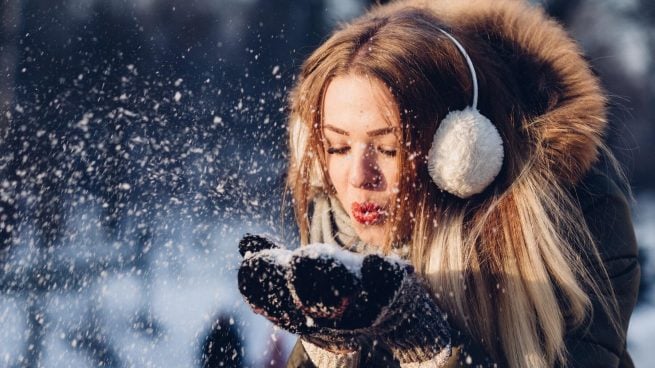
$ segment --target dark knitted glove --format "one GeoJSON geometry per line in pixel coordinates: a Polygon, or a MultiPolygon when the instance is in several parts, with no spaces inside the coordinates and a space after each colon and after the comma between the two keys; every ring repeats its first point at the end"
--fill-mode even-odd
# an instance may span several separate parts
{"type": "Polygon", "coordinates": [[[328,328],[323,328],[315,325],[313,319],[304,314],[292,297],[289,289],[290,263],[293,252],[283,248],[262,236],[248,234],[239,242],[239,251],[244,258],[238,272],[238,280],[239,290],[253,310],[278,326],[292,333],[300,335],[304,339],[322,348],[335,352],[354,351],[358,349],[358,334],[351,331],[334,331],[328,328]]]}
{"type": "Polygon", "coordinates": [[[245,257],[239,272],[239,286],[242,293],[256,312],[263,315],[279,326],[302,336],[305,340],[330,351],[356,350],[359,337],[364,336],[378,340],[390,348],[395,357],[402,363],[426,361],[437,358],[444,359],[450,356],[450,334],[442,313],[432,300],[429,292],[407,263],[398,259],[373,254],[365,256],[344,250],[336,246],[321,244],[310,245],[292,252],[278,247],[263,237],[247,236],[242,240],[240,247],[245,257]],[[253,249],[252,255],[244,249],[253,249]]]}
{"type": "Polygon", "coordinates": [[[366,256],[348,251],[336,246],[324,244],[313,244],[295,251],[291,263],[290,289],[293,300],[307,316],[313,319],[314,326],[340,331],[355,331],[378,340],[387,346],[400,363],[421,362],[433,359],[444,361],[451,355],[450,333],[444,315],[433,301],[429,290],[417,276],[409,264],[397,258],[371,254],[366,256]]]}
{"type": "Polygon", "coordinates": [[[262,315],[278,326],[293,333],[300,334],[306,332],[304,317],[295,307],[287,287],[286,274],[291,255],[291,251],[285,249],[262,236],[248,234],[239,242],[239,251],[244,258],[238,271],[238,283],[239,289],[255,312],[262,315]]]}

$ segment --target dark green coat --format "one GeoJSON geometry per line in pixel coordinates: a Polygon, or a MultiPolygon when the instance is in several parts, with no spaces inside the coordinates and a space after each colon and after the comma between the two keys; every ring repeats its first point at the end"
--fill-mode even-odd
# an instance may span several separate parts
{"type": "MultiPolygon", "coordinates": [[[[596,300],[592,300],[594,307],[594,314],[587,322],[578,328],[567,333],[566,344],[570,355],[569,360],[569,367],[591,367],[595,368],[612,367],[635,367],[626,349],[625,335],[630,317],[636,302],[640,277],[640,270],[637,257],[637,247],[628,202],[625,196],[612,179],[597,170],[593,170],[574,190],[574,194],[578,199],[588,225],[597,242],[600,254],[609,276],[610,283],[618,301],[620,312],[620,326],[623,333],[618,335],[610,324],[607,315],[596,300]]],[[[400,366],[387,351],[380,348],[372,350],[365,346],[362,351],[361,367],[396,367],[400,366]]],[[[287,363],[288,368],[314,367],[298,340],[287,363]]],[[[470,342],[459,342],[459,348],[468,350],[474,357],[484,356],[484,352],[470,342]]],[[[607,284],[599,273],[595,272],[594,264],[590,264],[589,268],[602,286],[607,284]]],[[[462,362],[464,354],[459,354],[459,365],[468,366],[462,362]]]]}

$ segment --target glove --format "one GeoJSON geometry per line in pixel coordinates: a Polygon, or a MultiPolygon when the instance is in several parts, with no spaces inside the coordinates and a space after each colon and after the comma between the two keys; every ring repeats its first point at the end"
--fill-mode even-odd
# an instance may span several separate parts
{"type": "Polygon", "coordinates": [[[294,253],[280,246],[263,236],[248,234],[239,242],[239,251],[244,258],[238,271],[238,288],[254,312],[263,316],[276,325],[292,333],[300,335],[303,339],[319,347],[333,352],[356,351],[358,347],[358,334],[348,330],[336,330],[322,327],[315,324],[312,318],[304,314],[291,294],[288,280],[294,276],[290,274],[290,262],[294,253]]]}
{"type": "Polygon", "coordinates": [[[246,234],[239,243],[239,252],[244,258],[238,271],[238,285],[240,291],[255,312],[262,315],[278,326],[295,334],[308,334],[312,329],[305,324],[305,318],[299,310],[295,307],[287,286],[287,273],[291,252],[262,236],[246,234]]]}
{"type": "Polygon", "coordinates": [[[314,325],[336,330],[356,331],[386,345],[401,363],[421,362],[436,359],[444,362],[451,354],[450,332],[443,314],[434,302],[428,289],[414,272],[413,267],[406,262],[396,258],[372,254],[366,256],[348,251],[336,246],[325,244],[312,244],[296,251],[291,260],[288,284],[295,304],[310,318],[314,319],[314,325]]]}
{"type": "MultiPolygon", "coordinates": [[[[440,310],[432,300],[428,291],[409,264],[399,259],[373,254],[366,256],[326,244],[313,244],[282,255],[277,247],[273,252],[277,257],[271,255],[271,250],[260,250],[245,258],[239,271],[240,289],[255,311],[262,314],[281,327],[299,334],[309,342],[329,350],[353,350],[357,348],[357,340],[362,337],[371,338],[385,344],[401,363],[419,362],[434,359],[445,360],[451,353],[449,329],[440,310]],[[260,284],[260,292],[244,289],[247,274],[265,270],[265,283],[274,279],[276,283],[260,284]],[[285,295],[283,304],[281,297],[272,300],[256,296],[271,292],[285,295]],[[261,266],[261,260],[265,260],[266,266],[261,266]],[[279,315],[289,317],[280,320],[279,315]]],[[[239,246],[247,243],[250,249],[264,249],[272,243],[263,237],[246,236],[239,246]]]]}

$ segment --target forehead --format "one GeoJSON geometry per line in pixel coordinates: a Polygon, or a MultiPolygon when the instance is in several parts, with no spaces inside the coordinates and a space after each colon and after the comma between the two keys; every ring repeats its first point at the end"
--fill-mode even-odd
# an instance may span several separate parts
{"type": "Polygon", "coordinates": [[[399,127],[398,109],[391,93],[381,81],[373,77],[351,74],[333,78],[326,89],[323,105],[323,125],[330,125],[354,134],[365,133],[372,130],[389,127],[399,127]]]}

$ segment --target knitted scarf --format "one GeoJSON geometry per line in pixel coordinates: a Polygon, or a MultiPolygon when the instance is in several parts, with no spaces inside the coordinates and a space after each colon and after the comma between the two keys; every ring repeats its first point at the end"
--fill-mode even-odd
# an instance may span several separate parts
{"type": "MultiPolygon", "coordinates": [[[[357,235],[352,225],[351,220],[348,214],[344,209],[338,199],[332,196],[321,194],[315,197],[310,205],[309,213],[310,228],[309,243],[321,243],[336,244],[347,250],[364,254],[378,251],[377,247],[368,244],[360,239],[357,235]]],[[[392,253],[406,259],[409,249],[407,245],[392,247],[392,253]]]]}

